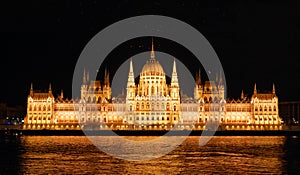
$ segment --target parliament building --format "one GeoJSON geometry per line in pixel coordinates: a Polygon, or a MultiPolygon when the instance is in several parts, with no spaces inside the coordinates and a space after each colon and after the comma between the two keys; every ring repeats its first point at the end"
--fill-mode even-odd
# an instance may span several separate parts
{"type": "Polygon", "coordinates": [[[200,71],[196,77],[194,92],[194,97],[189,97],[180,93],[180,89],[176,67],[176,63],[174,59],[170,85],[166,80],[166,75],[162,66],[155,58],[153,42],[152,49],[150,57],[142,69],[139,78],[139,83],[135,84],[135,78],[133,68],[132,59],[130,62],[126,93],[113,98],[112,95],[109,77],[109,73],[106,69],[103,82],[96,80],[89,80],[89,74],[85,70],[81,87],[81,97],[78,99],[65,99],[62,91],[58,97],[53,96],[51,85],[50,84],[48,92],[34,91],[32,83],[27,101],[27,114],[24,120],[23,129],[31,129],[36,130],[47,129],[51,130],[82,129],[103,129],[126,130],[168,130],[172,129],[187,130],[193,129],[198,130],[210,129],[211,124],[218,124],[220,130],[278,130],[282,129],[282,124],[278,109],[278,98],[276,95],[274,84],[272,90],[268,93],[259,93],[254,85],[253,95],[249,98],[244,96],[243,91],[240,99],[233,100],[225,99],[225,90],[222,75],[217,76],[216,81],[206,81],[202,84],[200,71]]]}

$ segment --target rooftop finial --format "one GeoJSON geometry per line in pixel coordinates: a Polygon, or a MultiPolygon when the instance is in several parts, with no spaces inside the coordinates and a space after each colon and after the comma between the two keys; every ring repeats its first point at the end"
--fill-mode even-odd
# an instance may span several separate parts
{"type": "Polygon", "coordinates": [[[244,98],[245,98],[243,90],[242,89],[241,96],[242,101],[244,98]]]}
{"type": "Polygon", "coordinates": [[[256,83],[254,85],[254,94],[257,94],[256,83]]]}
{"type": "Polygon", "coordinates": [[[275,88],[275,84],[273,82],[273,88],[272,93],[275,94],[276,93],[275,88]]]}
{"type": "Polygon", "coordinates": [[[153,36],[152,38],[152,42],[151,55],[151,59],[155,59],[154,49],[154,45],[153,36]]]}

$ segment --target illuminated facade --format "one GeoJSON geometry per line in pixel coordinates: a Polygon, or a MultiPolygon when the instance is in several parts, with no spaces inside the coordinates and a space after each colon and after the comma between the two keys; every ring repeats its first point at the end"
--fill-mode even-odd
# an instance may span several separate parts
{"type": "Polygon", "coordinates": [[[176,129],[209,129],[207,124],[212,123],[216,123],[220,125],[220,129],[226,130],[237,129],[247,130],[258,129],[281,129],[281,121],[278,111],[278,98],[275,92],[275,85],[270,93],[258,93],[255,84],[253,94],[251,98],[246,98],[242,91],[241,99],[235,100],[231,100],[225,99],[225,88],[223,82],[222,75],[217,76],[216,81],[206,81],[202,84],[200,71],[196,77],[196,81],[194,91],[194,97],[188,97],[180,93],[175,59],[173,64],[173,68],[170,85],[166,83],[166,75],[161,65],[155,58],[153,44],[150,58],[143,67],[138,84],[136,84],[134,74],[132,60],[130,61],[130,65],[128,78],[126,95],[122,94],[117,97],[111,97],[111,90],[108,71],[106,69],[103,83],[97,80],[89,80],[89,74],[84,71],[83,80],[81,88],[81,95],[80,99],[65,99],[62,92],[60,96],[55,99],[50,84],[48,92],[42,92],[34,91],[32,84],[27,103],[27,114],[24,121],[24,129],[78,129],[82,128],[91,129],[148,129],[152,130],[161,129],[170,129],[176,127],[176,129]]]}

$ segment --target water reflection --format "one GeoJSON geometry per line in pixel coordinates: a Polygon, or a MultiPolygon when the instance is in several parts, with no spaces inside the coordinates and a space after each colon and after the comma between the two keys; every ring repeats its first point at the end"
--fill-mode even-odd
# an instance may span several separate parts
{"type": "Polygon", "coordinates": [[[293,137],[286,137],[285,144],[283,145],[283,149],[284,155],[283,160],[282,160],[284,165],[283,169],[284,173],[291,174],[299,174],[300,172],[300,167],[299,169],[300,161],[300,138],[295,136],[293,137]]]}
{"type": "MultiPolygon", "coordinates": [[[[167,155],[159,158],[148,161],[129,161],[115,158],[102,152],[92,145],[86,137],[82,136],[25,136],[13,141],[5,142],[1,141],[1,153],[4,153],[3,149],[10,147],[9,152],[11,156],[7,162],[1,155],[1,161],[0,174],[4,174],[3,168],[8,166],[12,173],[31,174],[64,174],[68,173],[75,174],[200,174],[227,174],[231,173],[242,174],[249,173],[254,174],[271,173],[275,174],[290,173],[296,173],[300,172],[298,167],[299,161],[299,152],[300,138],[271,137],[255,137],[251,136],[245,137],[228,136],[222,137],[213,137],[206,146],[199,147],[199,137],[190,137],[181,145],[167,155]]],[[[153,137],[136,137],[137,140],[153,139],[153,137]]],[[[108,145],[114,145],[113,137],[108,145]]]]}
{"type": "Polygon", "coordinates": [[[20,170],[20,152],[22,149],[22,145],[19,137],[7,136],[0,136],[0,174],[18,174],[18,173],[20,170]]]}

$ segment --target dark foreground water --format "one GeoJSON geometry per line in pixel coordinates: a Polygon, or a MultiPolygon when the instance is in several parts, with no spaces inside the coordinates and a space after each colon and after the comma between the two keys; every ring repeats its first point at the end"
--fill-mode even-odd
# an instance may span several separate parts
{"type": "MultiPolygon", "coordinates": [[[[99,150],[84,136],[25,136],[18,138],[0,138],[0,174],[264,174],[300,174],[300,138],[289,137],[241,136],[220,136],[214,137],[204,146],[200,147],[198,143],[199,137],[189,137],[178,147],[167,155],[153,160],[145,161],[129,161],[115,158],[104,153],[99,150]]],[[[133,139],[150,139],[153,137],[136,137],[133,139]]],[[[114,145],[113,138],[110,144],[114,145]]]]}

